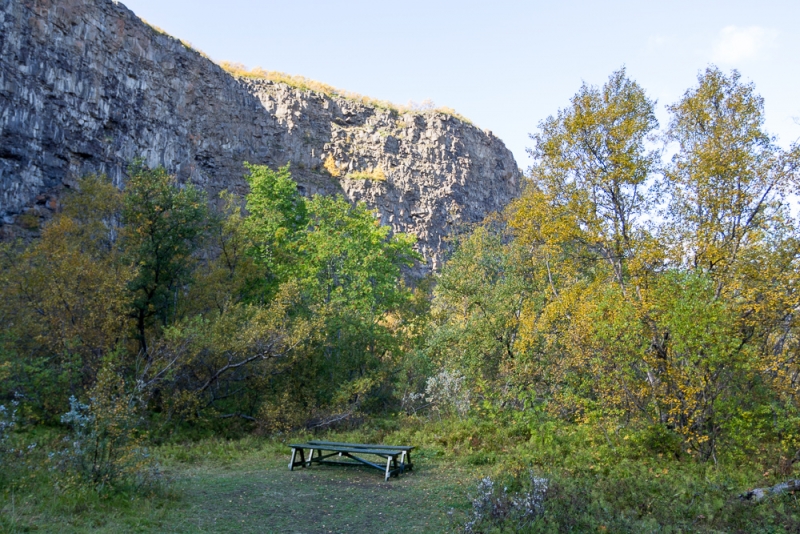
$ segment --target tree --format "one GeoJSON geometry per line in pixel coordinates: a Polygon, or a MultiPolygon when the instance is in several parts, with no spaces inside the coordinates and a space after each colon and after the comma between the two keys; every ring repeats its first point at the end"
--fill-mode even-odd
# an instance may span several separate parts
{"type": "Polygon", "coordinates": [[[244,212],[242,199],[224,190],[220,195],[220,206],[211,213],[204,245],[204,254],[197,255],[197,266],[194,272],[194,279],[179,311],[180,316],[190,317],[197,314],[222,313],[230,304],[245,303],[265,303],[264,285],[269,273],[259,255],[252,253],[256,247],[253,234],[248,228],[248,219],[244,212]]]}
{"type": "Polygon", "coordinates": [[[440,367],[454,369],[477,383],[483,382],[490,386],[502,382],[509,372],[518,371],[519,348],[517,341],[523,309],[530,301],[535,285],[531,278],[530,263],[525,250],[520,248],[517,243],[508,243],[508,232],[502,220],[494,220],[483,224],[459,241],[453,254],[443,268],[434,290],[434,303],[432,311],[433,329],[427,340],[427,347],[440,367]]]}
{"type": "Polygon", "coordinates": [[[380,225],[374,213],[362,203],[353,205],[340,196],[332,197],[314,196],[308,203],[309,225],[298,245],[300,256],[295,272],[309,312],[325,323],[325,335],[319,347],[325,360],[318,363],[320,372],[329,377],[329,395],[349,382],[351,394],[340,394],[341,399],[356,398],[382,381],[376,377],[385,369],[381,362],[385,356],[394,354],[399,343],[387,319],[388,315],[400,309],[410,299],[410,291],[402,282],[401,269],[420,257],[413,249],[414,237],[401,233],[390,235],[389,228],[380,225]]]}
{"type": "Polygon", "coordinates": [[[518,352],[538,364],[538,377],[559,411],[579,418],[588,410],[634,414],[682,435],[686,446],[714,459],[719,439],[747,418],[744,414],[777,393],[796,400],[789,392],[797,383],[796,340],[797,294],[794,290],[800,252],[797,228],[787,209],[787,193],[797,177],[798,150],[782,151],[763,129],[763,100],[735,72],[728,77],[712,66],[680,102],[668,108],[673,115],[664,140],[677,143],[678,150],[661,181],[655,180],[659,154],[645,149],[644,141],[656,126],[651,103],[635,83],[624,78],[624,70],[614,74],[602,90],[583,86],[567,109],[543,122],[536,140],[530,187],[507,209],[515,240],[529,249],[531,280],[548,282],[530,285],[532,298],[522,306],[518,352]],[[656,193],[668,195],[662,207],[655,202],[656,193]],[[759,385],[771,383],[771,394],[759,385]]]}
{"type": "Polygon", "coordinates": [[[119,209],[122,203],[122,195],[106,177],[91,175],[80,180],[77,189],[65,194],[63,212],[56,215],[44,228],[40,238],[18,253],[7,249],[2,268],[2,290],[4,297],[0,306],[6,349],[11,358],[12,378],[3,385],[25,396],[48,418],[60,413],[67,404],[67,397],[92,386],[104,358],[124,347],[130,323],[127,314],[129,303],[126,287],[134,275],[134,270],[121,260],[116,240],[119,209]]]}
{"type": "Polygon", "coordinates": [[[522,302],[517,350],[522,356],[518,381],[534,381],[540,393],[551,397],[560,413],[579,414],[592,405],[613,411],[621,406],[635,408],[638,395],[620,385],[621,376],[648,377],[634,371],[634,361],[640,360],[642,342],[623,342],[614,349],[602,340],[604,329],[628,328],[629,335],[639,331],[642,289],[651,260],[652,236],[646,221],[656,201],[650,187],[659,163],[659,152],[647,149],[646,142],[658,125],[654,113],[654,104],[623,69],[613,73],[602,89],[584,84],[571,100],[571,105],[540,123],[540,132],[532,136],[535,143],[529,185],[507,210],[509,225],[518,249],[526,251],[521,257],[528,264],[529,298],[522,302]],[[633,279],[636,291],[627,291],[633,279]],[[601,329],[602,321],[611,322],[601,329]],[[607,287],[612,282],[617,290],[607,287]]]}
{"type": "Polygon", "coordinates": [[[146,169],[140,165],[133,165],[125,190],[122,217],[124,231],[122,247],[127,261],[136,266],[137,273],[127,286],[132,295],[133,315],[136,321],[136,331],[141,350],[147,352],[147,329],[154,325],[164,327],[174,320],[179,294],[191,278],[192,255],[200,247],[207,224],[207,203],[205,195],[189,184],[182,187],[163,168],[146,169]]]}
{"type": "Polygon", "coordinates": [[[743,253],[762,242],[772,222],[781,217],[792,182],[797,177],[797,153],[782,151],[763,129],[763,98],[756,94],[752,83],[744,83],[736,70],[728,77],[716,67],[711,67],[698,77],[698,86],[686,92],[680,102],[668,107],[673,116],[666,134],[667,141],[677,142],[679,149],[665,175],[666,189],[670,196],[668,214],[673,250],[670,260],[676,265],[683,265],[709,273],[717,282],[717,295],[722,293],[728,275],[736,277],[737,264],[743,253]]]}
{"type": "Polygon", "coordinates": [[[271,291],[275,291],[277,287],[287,276],[287,271],[296,261],[296,243],[308,224],[307,204],[297,189],[297,184],[291,177],[288,164],[275,171],[266,166],[245,164],[248,171],[246,178],[250,186],[250,192],[247,196],[246,208],[249,214],[244,224],[253,243],[253,250],[257,258],[268,270],[266,284],[271,291]]]}
{"type": "Polygon", "coordinates": [[[653,203],[646,184],[658,165],[658,152],[646,150],[645,141],[658,126],[654,111],[654,104],[637,83],[627,78],[624,68],[612,74],[602,89],[584,84],[572,99],[570,107],[540,123],[540,132],[531,136],[536,145],[529,152],[535,161],[529,173],[533,187],[530,194],[539,189],[553,207],[563,208],[570,213],[581,232],[579,238],[590,253],[597,254],[608,263],[618,284],[625,286],[625,261],[633,255],[641,229],[636,227],[653,203]]]}

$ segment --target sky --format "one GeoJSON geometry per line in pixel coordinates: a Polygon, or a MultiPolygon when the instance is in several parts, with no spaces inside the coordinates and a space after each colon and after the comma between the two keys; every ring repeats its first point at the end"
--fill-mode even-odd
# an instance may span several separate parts
{"type": "Polygon", "coordinates": [[[399,104],[431,100],[438,106],[450,107],[503,140],[524,171],[531,163],[525,150],[532,145],[529,136],[541,121],[565,107],[583,83],[601,86],[612,72],[624,66],[629,77],[637,81],[657,103],[657,115],[663,128],[670,118],[664,106],[675,102],[697,82],[697,76],[712,63],[727,72],[737,68],[745,81],[753,82],[765,101],[765,129],[778,137],[778,144],[785,147],[800,138],[800,1],[794,0],[595,1],[427,0],[366,1],[362,0],[292,0],[270,1],[234,0],[120,0],[146,21],[193,45],[216,61],[230,61],[311,78],[348,91],[399,104]]]}

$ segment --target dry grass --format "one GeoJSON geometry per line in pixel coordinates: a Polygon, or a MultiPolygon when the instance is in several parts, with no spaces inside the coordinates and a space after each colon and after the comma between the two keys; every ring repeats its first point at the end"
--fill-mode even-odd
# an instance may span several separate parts
{"type": "Polygon", "coordinates": [[[346,178],[353,180],[363,180],[384,181],[386,180],[386,176],[383,170],[377,167],[374,168],[374,169],[366,171],[355,171],[351,173],[347,174],[346,178]]]}
{"type": "Polygon", "coordinates": [[[157,33],[176,40],[187,49],[193,51],[197,53],[201,56],[211,61],[211,58],[207,54],[193,46],[191,43],[183,39],[176,38],[157,25],[152,24],[146,20],[140,17],[141,21],[157,33]]]}
{"type": "MultiPolygon", "coordinates": [[[[451,116],[465,123],[472,125],[470,120],[449,107],[437,107],[428,99],[419,104],[410,101],[407,105],[398,105],[388,101],[377,99],[350,91],[341,90],[328,84],[297,75],[293,75],[277,71],[269,71],[259,67],[248,69],[245,65],[235,62],[222,61],[218,63],[225,71],[235,76],[240,77],[269,80],[278,83],[282,83],[300,90],[310,90],[330,96],[358,102],[374,107],[391,110],[401,114],[410,113],[439,113],[451,116]]],[[[141,18],[142,22],[159,34],[177,39],[182,45],[188,49],[196,52],[205,58],[211,60],[208,55],[195,47],[189,42],[172,36],[163,29],[141,18]]]]}
{"type": "Polygon", "coordinates": [[[341,177],[352,180],[361,180],[386,181],[386,175],[384,171],[377,166],[371,169],[354,171],[343,176],[343,167],[339,166],[332,154],[329,154],[323,164],[324,169],[333,177],[341,177]]]}
{"type": "Polygon", "coordinates": [[[277,71],[269,71],[259,67],[251,69],[240,63],[223,61],[218,64],[227,72],[238,77],[269,80],[278,83],[282,83],[302,91],[308,90],[322,93],[331,97],[341,98],[362,103],[374,107],[391,110],[401,114],[410,113],[440,113],[448,115],[468,124],[473,124],[470,120],[448,107],[435,107],[428,101],[423,102],[423,106],[412,102],[407,105],[398,105],[388,101],[376,99],[353,92],[339,89],[327,84],[310,79],[303,76],[293,75],[277,71]]]}

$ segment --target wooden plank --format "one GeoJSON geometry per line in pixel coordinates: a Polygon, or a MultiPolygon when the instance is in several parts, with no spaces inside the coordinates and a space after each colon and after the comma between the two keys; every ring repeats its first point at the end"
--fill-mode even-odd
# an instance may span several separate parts
{"type": "Polygon", "coordinates": [[[365,465],[375,468],[379,470],[383,470],[383,467],[377,464],[364,459],[360,458],[349,453],[344,453],[347,457],[352,459],[365,465]]]}
{"type": "Polygon", "coordinates": [[[334,446],[339,447],[362,448],[377,450],[378,449],[403,450],[409,451],[415,448],[414,446],[401,446],[389,445],[367,444],[363,444],[339,442],[315,441],[310,441],[307,443],[311,445],[334,446]]]}
{"type": "Polygon", "coordinates": [[[400,449],[394,449],[388,448],[371,450],[369,449],[322,445],[307,443],[305,444],[291,444],[288,446],[300,449],[320,450],[338,452],[352,452],[364,454],[385,455],[398,455],[404,452],[400,449]]]}
{"type": "Polygon", "coordinates": [[[330,454],[324,455],[322,450],[320,450],[320,454],[318,457],[318,461],[320,462],[325,459],[334,456],[341,455],[341,453],[337,452],[331,452],[330,454]]]}
{"type": "MultiPolygon", "coordinates": [[[[336,461],[328,460],[324,460],[319,462],[320,465],[328,465],[339,466],[348,467],[346,466],[355,467],[367,467],[374,468],[374,465],[366,465],[362,463],[354,462],[336,461]]],[[[379,470],[383,471],[383,466],[378,466],[379,470]]]]}
{"type": "Polygon", "coordinates": [[[391,476],[390,469],[392,458],[392,457],[388,458],[387,457],[387,461],[385,475],[385,481],[388,481],[390,476],[391,476]]]}

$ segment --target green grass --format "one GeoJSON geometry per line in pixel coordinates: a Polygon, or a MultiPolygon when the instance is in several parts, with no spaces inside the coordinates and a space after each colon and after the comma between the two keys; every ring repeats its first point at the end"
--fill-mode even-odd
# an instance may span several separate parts
{"type": "MultiPolygon", "coordinates": [[[[8,485],[0,497],[0,532],[311,532],[440,533],[466,521],[471,512],[470,498],[479,479],[488,475],[511,491],[520,490],[530,470],[550,481],[544,511],[526,532],[800,532],[800,507],[797,496],[788,494],[758,503],[741,502],[737,495],[753,487],[769,485],[795,475],[773,473],[767,468],[772,461],[767,453],[725,459],[718,465],[698,462],[690,457],[653,451],[646,432],[604,433],[596,427],[560,424],[545,420],[516,423],[482,420],[431,421],[414,418],[391,418],[371,421],[357,430],[314,436],[331,440],[414,444],[414,471],[384,483],[382,475],[371,469],[318,466],[288,471],[289,442],[250,436],[238,440],[208,439],[164,444],[155,450],[169,482],[149,496],[123,492],[104,499],[90,490],[62,492],[54,490],[53,479],[47,469],[29,469],[28,480],[8,485]]],[[[305,440],[311,435],[294,435],[290,440],[305,440]]]]}
{"type": "Polygon", "coordinates": [[[70,497],[47,492],[39,485],[34,492],[3,496],[0,529],[10,532],[34,531],[75,533],[86,532],[296,532],[442,532],[448,529],[448,511],[452,508],[463,508],[467,505],[466,494],[477,474],[459,464],[453,466],[433,454],[431,459],[424,450],[415,460],[415,470],[385,483],[381,474],[372,469],[319,466],[288,471],[289,448],[278,442],[248,438],[235,442],[208,440],[189,445],[165,445],[160,452],[166,474],[171,480],[168,491],[147,498],[118,496],[105,500],[86,494],[70,497]]]}

